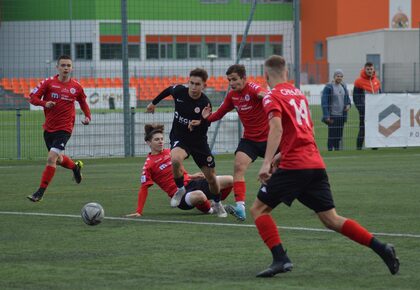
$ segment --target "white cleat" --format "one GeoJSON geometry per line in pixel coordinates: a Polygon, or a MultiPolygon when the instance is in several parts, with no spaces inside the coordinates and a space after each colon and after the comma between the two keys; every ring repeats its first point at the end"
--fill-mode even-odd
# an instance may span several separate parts
{"type": "Polygon", "coordinates": [[[177,192],[175,193],[171,199],[170,203],[171,207],[175,208],[178,207],[184,194],[186,193],[186,191],[185,187],[181,187],[183,188],[178,188],[177,192]]]}
{"type": "Polygon", "coordinates": [[[223,206],[221,203],[222,202],[215,202],[213,205],[213,211],[217,216],[222,218],[226,218],[228,215],[223,206]]]}

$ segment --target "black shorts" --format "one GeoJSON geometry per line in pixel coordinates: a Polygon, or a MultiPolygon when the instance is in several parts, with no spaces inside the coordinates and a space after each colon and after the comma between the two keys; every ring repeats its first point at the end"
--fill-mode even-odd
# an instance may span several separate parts
{"type": "Polygon", "coordinates": [[[214,157],[211,152],[210,148],[207,142],[207,138],[205,141],[197,140],[192,140],[187,142],[184,140],[188,140],[188,137],[181,138],[176,136],[174,136],[171,131],[170,138],[171,150],[177,147],[184,149],[188,155],[187,158],[191,155],[193,159],[199,168],[204,167],[215,168],[215,162],[214,157]]]}
{"type": "Polygon", "coordinates": [[[67,143],[71,136],[71,133],[70,133],[66,131],[60,131],[50,132],[44,131],[44,141],[49,152],[51,148],[55,148],[61,150],[65,150],[65,147],[67,143]]]}
{"type": "MultiPolygon", "coordinates": [[[[207,199],[212,200],[214,199],[214,195],[210,192],[209,186],[207,181],[204,177],[199,179],[192,180],[185,186],[186,190],[186,193],[191,192],[196,190],[200,190],[206,195],[207,199]]],[[[188,210],[194,208],[186,203],[185,198],[186,194],[184,194],[178,207],[179,208],[183,210],[188,210]]]]}
{"type": "Polygon", "coordinates": [[[272,208],[274,208],[282,202],[290,206],[295,199],[297,199],[303,204],[316,212],[320,212],[329,210],[335,207],[327,175],[325,169],[283,170],[285,169],[278,169],[271,177],[267,183],[267,185],[262,185],[257,196],[260,201],[272,208]]]}
{"type": "Polygon", "coordinates": [[[239,151],[244,153],[249,156],[252,160],[253,163],[257,158],[257,157],[261,157],[264,158],[267,144],[267,142],[260,142],[252,141],[248,139],[241,138],[241,139],[235,152],[235,156],[238,151],[239,151]]]}

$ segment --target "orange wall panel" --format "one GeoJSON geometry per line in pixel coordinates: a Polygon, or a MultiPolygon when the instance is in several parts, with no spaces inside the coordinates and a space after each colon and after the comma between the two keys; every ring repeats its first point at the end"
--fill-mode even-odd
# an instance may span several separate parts
{"type": "Polygon", "coordinates": [[[412,0],[412,8],[411,6],[412,12],[412,17],[411,22],[412,20],[412,27],[415,28],[419,28],[420,18],[420,0],[412,0]]]}

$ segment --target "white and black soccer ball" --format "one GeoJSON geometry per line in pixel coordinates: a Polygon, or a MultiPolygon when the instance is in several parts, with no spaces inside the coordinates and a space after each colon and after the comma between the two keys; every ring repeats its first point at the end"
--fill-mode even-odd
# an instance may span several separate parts
{"type": "Polygon", "coordinates": [[[81,211],[81,216],[85,224],[93,226],[96,225],[100,223],[104,217],[104,210],[102,206],[98,203],[93,202],[85,204],[81,211]]]}

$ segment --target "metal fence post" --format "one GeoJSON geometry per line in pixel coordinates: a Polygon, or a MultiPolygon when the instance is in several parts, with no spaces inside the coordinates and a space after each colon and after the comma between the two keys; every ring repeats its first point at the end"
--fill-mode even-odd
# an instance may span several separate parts
{"type": "Polygon", "coordinates": [[[133,107],[131,107],[131,114],[130,131],[130,154],[133,158],[135,155],[135,108],[133,107]]]}
{"type": "Polygon", "coordinates": [[[17,151],[17,159],[20,160],[21,158],[21,124],[20,119],[21,115],[20,110],[18,107],[16,110],[16,133],[17,151]]]}

